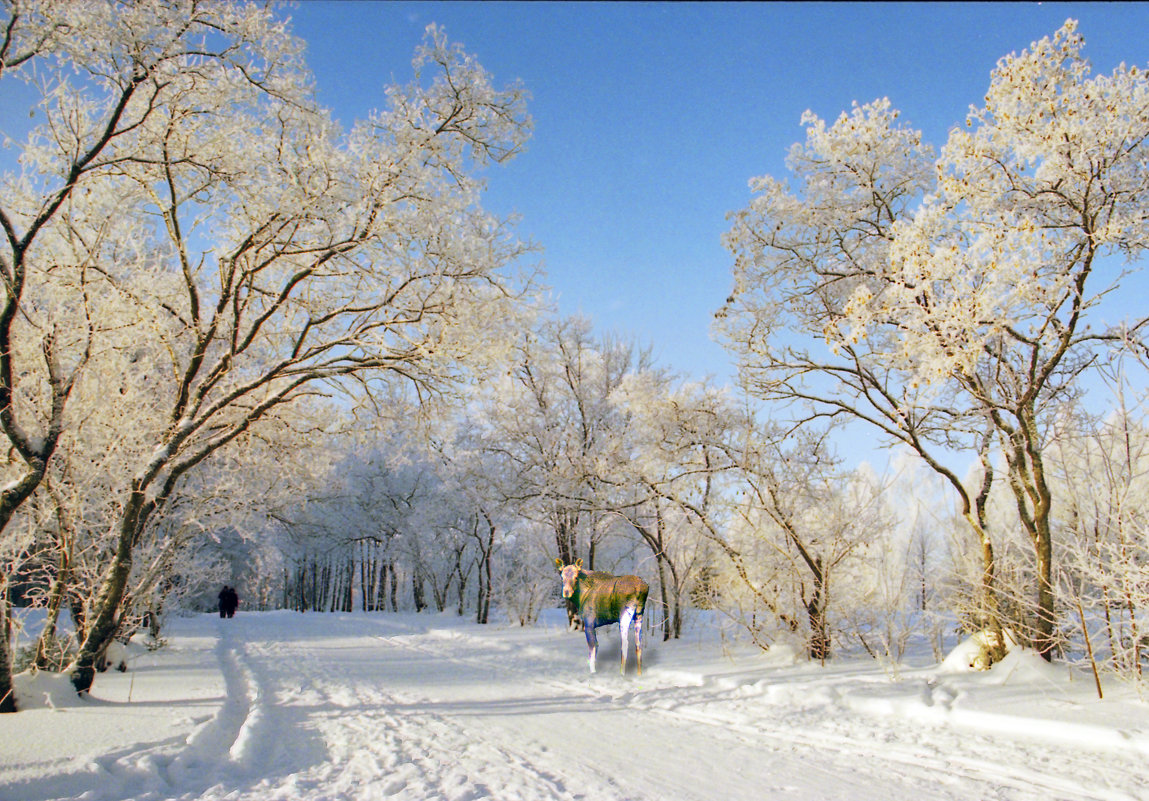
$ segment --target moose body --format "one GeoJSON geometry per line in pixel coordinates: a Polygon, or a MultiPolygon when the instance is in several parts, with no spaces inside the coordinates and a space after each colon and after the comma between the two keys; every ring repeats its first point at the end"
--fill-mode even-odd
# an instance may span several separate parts
{"type": "Polygon", "coordinates": [[[561,559],[555,559],[562,581],[562,596],[569,601],[583,625],[589,650],[588,663],[590,672],[594,673],[596,669],[597,639],[596,627],[619,623],[621,642],[621,671],[624,675],[626,668],[629,628],[634,626],[638,675],[642,674],[642,618],[649,589],[647,582],[634,575],[617,576],[600,572],[583,571],[581,558],[571,565],[564,565],[561,559]]]}

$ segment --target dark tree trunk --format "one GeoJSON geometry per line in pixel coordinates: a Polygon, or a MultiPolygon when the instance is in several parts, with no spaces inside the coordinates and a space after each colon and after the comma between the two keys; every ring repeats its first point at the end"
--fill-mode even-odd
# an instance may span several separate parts
{"type": "Polygon", "coordinates": [[[478,566],[478,583],[476,621],[480,624],[487,624],[489,620],[489,609],[491,592],[492,572],[492,561],[495,527],[490,517],[484,511],[483,516],[487,526],[485,542],[483,538],[478,536],[477,530],[479,524],[478,517],[476,517],[476,536],[480,543],[480,562],[478,566]]]}
{"type": "Polygon", "coordinates": [[[97,663],[116,634],[121,621],[122,606],[133,562],[133,545],[151,510],[142,490],[135,488],[131,493],[120,521],[117,549],[97,596],[94,608],[95,615],[80,646],[79,652],[70,667],[71,681],[77,692],[89,692],[95,677],[97,663]]]}
{"type": "Polygon", "coordinates": [[[388,588],[389,588],[388,580],[389,570],[387,561],[381,561],[379,568],[379,575],[377,605],[379,611],[387,611],[388,588]]]}
{"type": "Polygon", "coordinates": [[[480,608],[481,612],[481,623],[486,624],[489,622],[489,613],[492,590],[492,561],[489,554],[485,560],[485,578],[484,591],[480,608]]]}
{"type": "Polygon", "coordinates": [[[49,595],[44,626],[38,639],[34,663],[37,668],[44,670],[51,669],[49,650],[56,638],[56,631],[58,618],[63,602],[69,591],[70,572],[66,552],[61,549],[60,556],[60,563],[49,595]]]}
{"type": "Polygon", "coordinates": [[[672,624],[669,597],[667,591],[667,586],[664,563],[659,557],[656,561],[658,572],[660,595],[663,608],[663,619],[662,623],[663,637],[663,641],[670,641],[672,633],[672,624]]]}
{"type": "Polygon", "coordinates": [[[818,557],[814,559],[814,568],[813,572],[814,588],[811,598],[804,603],[807,612],[810,629],[808,652],[809,658],[823,662],[830,657],[830,644],[826,621],[826,598],[825,575],[822,569],[822,559],[818,557]]]}
{"type": "Polygon", "coordinates": [[[578,512],[567,509],[559,509],[554,512],[554,524],[558,557],[566,564],[573,564],[577,556],[578,549],[577,536],[577,528],[579,516],[578,512]]]}
{"type": "Polygon", "coordinates": [[[362,592],[361,597],[361,608],[364,613],[374,611],[374,605],[376,589],[375,583],[376,575],[376,568],[369,543],[363,542],[358,545],[359,557],[359,579],[362,592]]]}
{"type": "Polygon", "coordinates": [[[15,698],[10,659],[11,647],[11,634],[10,611],[7,576],[0,576],[0,713],[15,713],[18,709],[15,698]]]}
{"type": "Polygon", "coordinates": [[[346,569],[346,589],[343,604],[343,611],[346,613],[353,611],[353,607],[355,568],[355,561],[349,554],[346,569]]]}
{"type": "Polygon", "coordinates": [[[636,515],[626,518],[647,545],[655,558],[658,574],[660,597],[663,609],[663,620],[661,624],[664,641],[680,638],[682,621],[681,616],[681,601],[679,595],[679,582],[676,569],[665,549],[665,526],[659,500],[654,500],[656,528],[652,531],[649,527],[638,522],[636,515]],[[669,584],[667,577],[667,570],[670,574],[669,584]]]}
{"type": "Polygon", "coordinates": [[[412,590],[414,603],[416,612],[421,612],[426,608],[426,604],[424,592],[424,582],[421,574],[417,568],[412,574],[412,590]]]}
{"type": "Polygon", "coordinates": [[[457,583],[457,616],[463,617],[465,609],[466,586],[469,580],[472,569],[476,563],[472,560],[464,562],[464,556],[467,551],[467,544],[465,540],[456,548],[454,570],[454,576],[457,583]]]}

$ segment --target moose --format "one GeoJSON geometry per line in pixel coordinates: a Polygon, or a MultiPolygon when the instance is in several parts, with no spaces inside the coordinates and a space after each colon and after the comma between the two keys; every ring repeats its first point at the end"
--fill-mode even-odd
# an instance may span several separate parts
{"type": "Polygon", "coordinates": [[[555,560],[562,582],[562,595],[571,605],[576,615],[582,622],[589,650],[588,665],[591,673],[596,673],[597,638],[595,629],[600,626],[619,623],[621,642],[621,672],[625,675],[627,658],[628,630],[634,624],[638,675],[642,674],[642,618],[649,590],[648,584],[635,575],[615,576],[607,573],[582,570],[582,558],[566,566],[560,558],[555,560]]]}

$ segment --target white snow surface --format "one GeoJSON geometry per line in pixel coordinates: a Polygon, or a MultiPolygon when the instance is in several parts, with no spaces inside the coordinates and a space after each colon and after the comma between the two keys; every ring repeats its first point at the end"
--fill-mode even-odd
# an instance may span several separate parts
{"type": "Polygon", "coordinates": [[[535,626],[477,625],[450,615],[243,613],[228,621],[209,615],[171,619],[164,633],[169,646],[154,652],[132,647],[127,672],[99,674],[91,696],[78,699],[59,675],[18,676],[20,714],[0,716],[0,798],[5,801],[159,799],[448,799],[455,801],[534,799],[658,799],[836,799],[888,801],[1115,799],[1149,799],[1149,709],[1126,684],[1107,684],[1105,700],[1097,700],[1092,678],[1018,650],[989,672],[971,673],[951,659],[942,665],[884,669],[869,659],[839,659],[822,668],[781,647],[768,652],[724,643],[703,625],[682,640],[662,643],[648,633],[643,675],[618,675],[618,630],[600,630],[599,673],[587,674],[584,642],[556,610],[535,626]]]}

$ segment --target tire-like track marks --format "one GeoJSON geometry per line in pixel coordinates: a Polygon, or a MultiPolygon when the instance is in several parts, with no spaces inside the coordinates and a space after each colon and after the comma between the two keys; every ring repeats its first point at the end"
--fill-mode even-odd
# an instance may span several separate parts
{"type": "MultiPolygon", "coordinates": [[[[874,715],[851,715],[843,706],[836,732],[814,722],[827,719],[823,711],[812,717],[810,729],[771,729],[769,709],[737,687],[724,690],[702,686],[697,693],[707,709],[684,702],[681,687],[664,694],[656,688],[632,690],[615,681],[602,682],[604,688],[584,679],[562,681],[548,677],[544,671],[530,672],[493,658],[475,654],[474,646],[489,647],[481,638],[452,631],[449,638],[400,636],[387,638],[391,643],[444,660],[487,671],[518,672],[525,680],[553,688],[556,692],[578,696],[593,704],[619,705],[663,717],[669,721],[706,727],[708,737],[727,738],[775,752],[807,751],[820,755],[839,754],[852,766],[874,766],[875,779],[885,774],[915,777],[927,784],[984,785],[984,799],[1087,799],[1099,801],[1139,801],[1135,796],[1109,786],[1108,776],[1115,768],[1111,758],[1101,767],[1090,752],[1077,749],[1054,748],[1036,742],[1030,749],[1035,758],[1031,766],[993,760],[994,741],[971,734],[949,736],[954,749],[943,753],[931,745],[914,740],[915,732],[896,729],[874,715]],[[470,655],[460,656],[460,645],[471,639],[470,655]],[[716,701],[726,703],[720,712],[713,709],[716,701]]],[[[1144,759],[1136,746],[1130,746],[1129,763],[1131,769],[1144,759]]]]}
{"type": "Polygon", "coordinates": [[[479,737],[416,697],[389,689],[385,668],[387,657],[372,641],[353,635],[342,641],[336,626],[331,638],[342,643],[329,647],[329,659],[317,660],[312,647],[296,648],[292,642],[259,641],[258,633],[252,630],[245,657],[253,675],[249,682],[274,701],[275,727],[261,729],[258,721],[264,704],[257,700],[246,720],[255,733],[245,739],[241,730],[233,750],[269,753],[278,747],[281,752],[292,750],[268,744],[270,738],[282,739],[284,731],[311,727],[314,738],[323,743],[323,754],[312,760],[265,758],[260,770],[270,774],[243,792],[227,794],[226,798],[294,799],[302,796],[348,799],[402,798],[459,801],[534,799],[577,800],[584,796],[567,789],[563,776],[539,768],[536,754],[479,737]]]}
{"type": "Polygon", "coordinates": [[[1103,760],[1081,744],[1031,738],[1020,747],[1013,733],[953,725],[954,689],[925,683],[917,704],[931,713],[920,719],[869,707],[864,685],[824,682],[814,674],[787,678],[784,685],[678,670],[654,657],[643,677],[585,673],[577,636],[544,629],[534,633],[435,627],[435,618],[308,616],[288,638],[253,615],[219,622],[213,654],[224,683],[220,706],[185,737],[102,755],[92,762],[93,789],[77,797],[89,801],[206,801],[372,799],[467,801],[610,801],[712,798],[706,771],[723,771],[720,787],[726,795],[788,801],[808,798],[811,788],[830,788],[822,799],[930,798],[934,801],[1136,801],[1129,788],[1110,779],[1143,774],[1141,742],[1105,750],[1103,760]],[[693,741],[715,765],[699,765],[682,746],[693,741]]]}

